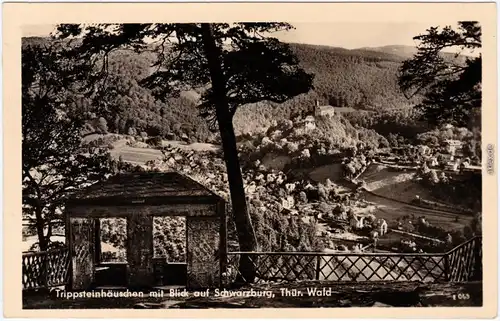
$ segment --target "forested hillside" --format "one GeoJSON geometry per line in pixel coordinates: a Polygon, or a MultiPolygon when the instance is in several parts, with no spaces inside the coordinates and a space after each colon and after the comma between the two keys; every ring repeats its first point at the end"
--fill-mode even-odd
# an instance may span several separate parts
{"type": "MultiPolygon", "coordinates": [[[[299,96],[280,105],[262,102],[256,106],[247,106],[238,110],[235,116],[235,128],[240,133],[245,133],[254,128],[268,128],[273,119],[289,118],[293,114],[312,108],[317,100],[322,104],[327,104],[337,107],[351,107],[360,110],[347,118],[355,120],[355,124],[365,127],[384,130],[388,128],[385,118],[389,117],[392,124],[396,120],[405,128],[397,128],[394,134],[406,136],[407,124],[411,127],[420,126],[414,122],[414,115],[409,110],[414,102],[406,99],[397,85],[397,70],[404,58],[402,56],[367,50],[350,50],[338,48],[298,44],[290,44],[302,65],[307,71],[315,73],[314,90],[304,95],[299,96]],[[374,117],[373,112],[379,114],[375,119],[384,118],[376,123],[367,124],[365,120],[374,117]]],[[[387,130],[380,134],[387,135],[387,130]]]]}
{"type": "Polygon", "coordinates": [[[406,107],[411,105],[400,91],[397,84],[397,69],[403,59],[399,56],[371,51],[353,50],[306,45],[293,44],[294,50],[305,69],[316,74],[315,85],[315,91],[324,103],[328,103],[333,106],[377,110],[406,107]]]}
{"type": "MultiPolygon", "coordinates": [[[[411,103],[403,96],[397,85],[397,69],[404,57],[374,50],[354,50],[298,44],[291,44],[292,48],[305,70],[315,73],[314,90],[281,104],[273,104],[265,102],[240,108],[234,118],[236,134],[244,134],[253,131],[262,131],[268,128],[273,120],[287,119],[300,112],[312,108],[316,100],[323,104],[329,104],[335,107],[349,107],[385,114],[397,115],[397,122],[404,123],[411,103]]],[[[153,53],[149,52],[138,54],[133,51],[122,50],[112,54],[109,58],[109,75],[106,81],[107,97],[97,112],[85,98],[77,98],[71,107],[85,115],[88,119],[87,133],[98,132],[110,132],[135,135],[145,133],[149,136],[161,136],[176,139],[187,136],[191,141],[212,141],[215,136],[209,132],[204,120],[199,117],[196,107],[198,95],[195,91],[184,92],[179,98],[172,98],[163,103],[154,98],[150,90],[140,86],[139,82],[151,72],[154,59],[153,53]]],[[[352,115],[348,116],[355,124],[377,130],[384,127],[377,124],[368,124],[359,118],[371,118],[373,114],[352,115]]],[[[48,40],[41,38],[26,38],[23,45],[42,44],[48,40]]]]}

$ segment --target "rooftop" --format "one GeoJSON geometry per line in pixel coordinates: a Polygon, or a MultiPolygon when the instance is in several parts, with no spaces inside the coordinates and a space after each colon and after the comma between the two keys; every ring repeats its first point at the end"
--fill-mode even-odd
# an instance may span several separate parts
{"type": "Polygon", "coordinates": [[[206,203],[212,203],[221,199],[218,196],[197,182],[188,177],[175,172],[140,172],[115,175],[104,181],[95,184],[76,193],[70,202],[77,203],[88,203],[94,201],[103,201],[123,203],[146,203],[146,200],[155,200],[160,203],[169,199],[181,202],[185,201],[189,203],[199,201],[206,203]]]}
{"type": "Polygon", "coordinates": [[[463,142],[459,140],[455,140],[447,139],[449,140],[445,140],[444,143],[448,144],[457,145],[461,145],[463,142]]]}

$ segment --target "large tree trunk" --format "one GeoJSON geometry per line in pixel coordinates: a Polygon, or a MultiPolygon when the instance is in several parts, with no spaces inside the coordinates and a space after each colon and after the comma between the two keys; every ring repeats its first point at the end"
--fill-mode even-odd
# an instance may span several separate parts
{"type": "MultiPolygon", "coordinates": [[[[213,36],[211,24],[202,24],[203,43],[210,70],[212,89],[214,94],[216,107],[216,114],[221,137],[229,184],[233,213],[241,251],[248,252],[258,250],[258,245],[255,233],[247,207],[243,181],[239,162],[235,136],[232,121],[232,116],[229,111],[229,106],[227,100],[226,82],[221,67],[220,53],[213,36]]],[[[243,281],[240,277],[238,281],[253,282],[256,274],[255,264],[251,261],[249,256],[241,255],[239,267],[243,281]]]]}
{"type": "Polygon", "coordinates": [[[46,251],[48,248],[48,240],[44,233],[44,222],[42,214],[42,209],[36,207],[35,211],[36,223],[36,227],[39,244],[40,251],[46,251]]]}

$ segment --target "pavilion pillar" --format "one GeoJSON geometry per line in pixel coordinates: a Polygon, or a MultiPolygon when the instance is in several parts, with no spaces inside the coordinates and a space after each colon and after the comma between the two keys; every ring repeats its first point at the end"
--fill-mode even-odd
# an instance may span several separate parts
{"type": "Polygon", "coordinates": [[[128,286],[131,288],[144,288],[151,287],[154,281],[153,274],[153,218],[149,215],[144,215],[139,211],[130,215],[127,220],[127,252],[128,274],[128,286]]]}
{"type": "Polygon", "coordinates": [[[220,226],[221,222],[219,217],[187,217],[187,270],[188,280],[187,284],[188,288],[212,288],[220,286],[220,259],[221,255],[220,246],[220,226]]]}
{"type": "Polygon", "coordinates": [[[71,290],[85,290],[91,287],[94,277],[94,220],[90,218],[69,218],[70,227],[69,234],[66,236],[70,238],[71,262],[71,290]]]}

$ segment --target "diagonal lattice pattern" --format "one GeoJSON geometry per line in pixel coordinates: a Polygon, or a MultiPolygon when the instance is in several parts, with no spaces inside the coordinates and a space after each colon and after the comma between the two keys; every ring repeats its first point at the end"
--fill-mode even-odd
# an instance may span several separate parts
{"type": "MultiPolygon", "coordinates": [[[[446,280],[445,263],[445,255],[389,255],[385,254],[375,255],[351,254],[325,254],[293,253],[288,254],[282,253],[272,253],[256,254],[247,254],[255,265],[257,270],[258,281],[281,280],[287,281],[306,280],[351,281],[415,281],[430,282],[446,280]]],[[[235,255],[230,255],[229,265],[237,272],[238,260],[235,255]]]]}
{"type": "Polygon", "coordinates": [[[482,248],[481,237],[474,237],[446,253],[435,254],[361,253],[330,253],[278,252],[259,252],[244,253],[238,252],[228,253],[228,268],[226,282],[231,283],[240,273],[238,269],[240,255],[247,255],[255,265],[257,272],[257,283],[278,280],[284,281],[307,280],[350,281],[408,281],[431,282],[465,282],[480,279],[482,274],[482,248]]]}
{"type": "Polygon", "coordinates": [[[447,254],[447,258],[449,266],[449,280],[455,282],[461,282],[473,279],[481,267],[482,262],[476,262],[476,260],[481,258],[481,246],[480,239],[476,238],[462,244],[451,251],[447,254]]]}
{"type": "Polygon", "coordinates": [[[45,285],[44,273],[42,272],[42,268],[44,257],[43,255],[25,255],[22,259],[22,275],[23,289],[35,288],[39,288],[45,285]]]}
{"type": "Polygon", "coordinates": [[[69,276],[69,268],[70,262],[69,255],[69,251],[61,250],[47,253],[48,269],[51,272],[47,274],[47,286],[56,286],[66,284],[69,276]]]}
{"type": "MultiPolygon", "coordinates": [[[[300,280],[307,280],[314,279],[316,274],[317,256],[313,255],[298,256],[292,253],[281,255],[265,255],[255,254],[248,254],[250,261],[256,266],[257,274],[257,283],[264,282],[271,280],[283,280],[287,281],[300,280]]],[[[228,260],[229,273],[228,279],[235,279],[239,272],[237,268],[239,264],[240,255],[229,255],[228,260]]]]}
{"type": "MultiPolygon", "coordinates": [[[[272,281],[318,280],[339,281],[407,281],[436,282],[440,281],[463,282],[472,280],[482,273],[482,256],[481,237],[476,237],[443,254],[400,254],[390,253],[386,254],[304,253],[268,253],[264,252],[240,253],[228,253],[227,269],[224,274],[226,283],[232,282],[240,273],[238,268],[241,255],[247,255],[256,268],[257,272],[257,283],[272,281]]],[[[67,284],[69,275],[70,254],[67,248],[45,252],[24,254],[22,258],[22,277],[23,289],[34,289],[67,284]]],[[[89,252],[77,247],[74,254],[76,260],[84,260],[88,259],[89,252]]],[[[217,266],[212,269],[217,271],[217,266]]]]}
{"type": "Polygon", "coordinates": [[[220,284],[220,275],[219,230],[220,226],[218,220],[214,219],[202,219],[190,217],[187,221],[188,253],[188,285],[191,287],[212,287],[220,284]]]}
{"type": "Polygon", "coordinates": [[[63,285],[67,283],[69,274],[69,265],[70,261],[69,252],[67,249],[59,249],[51,251],[26,254],[22,256],[22,277],[23,289],[36,289],[63,285]]]}

